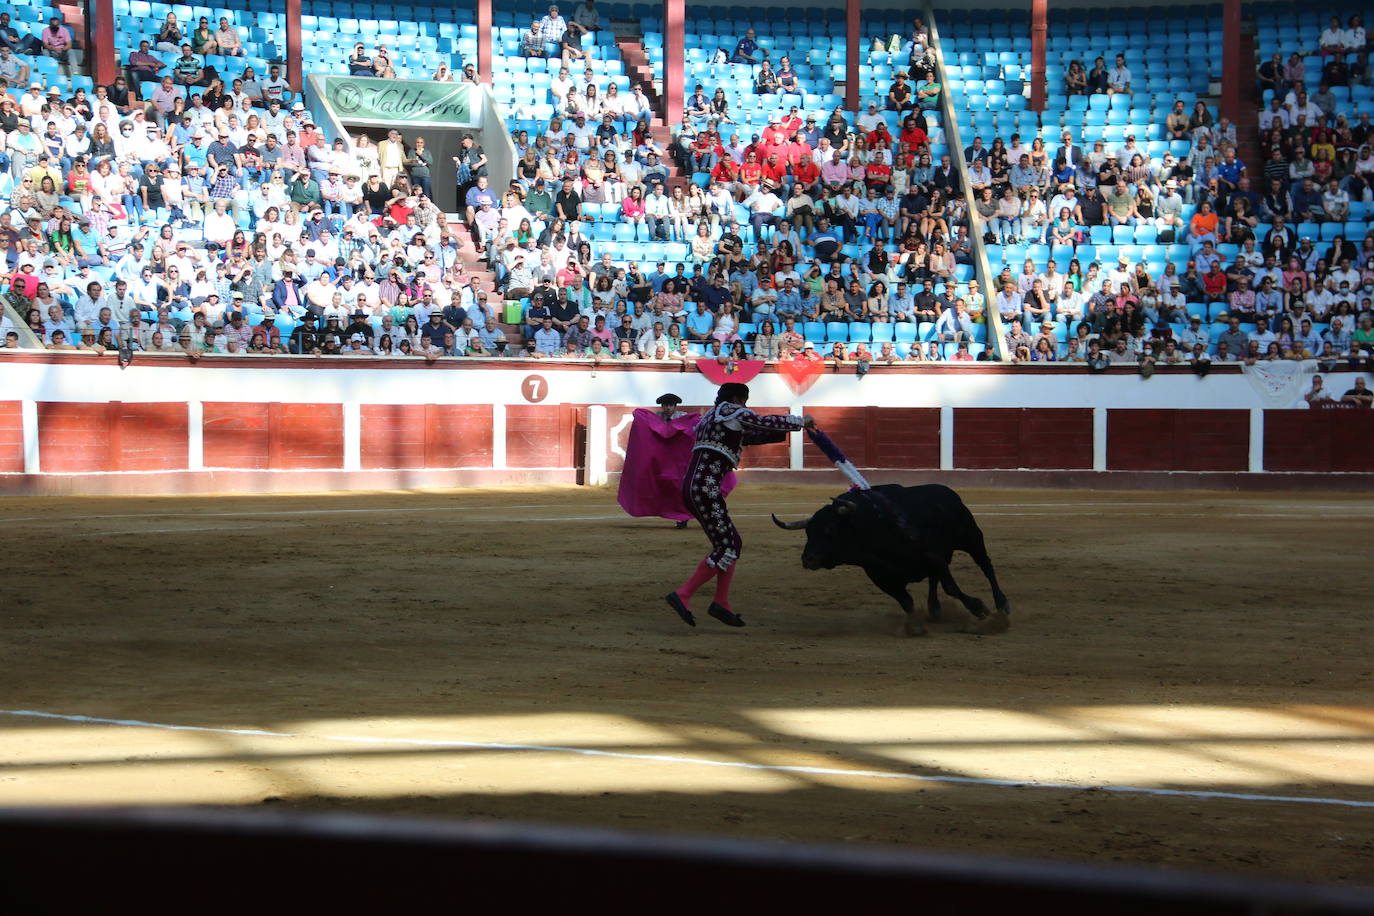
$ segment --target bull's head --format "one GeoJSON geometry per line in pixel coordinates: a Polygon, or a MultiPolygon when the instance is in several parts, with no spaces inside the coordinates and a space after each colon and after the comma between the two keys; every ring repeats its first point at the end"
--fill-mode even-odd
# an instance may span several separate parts
{"type": "Polygon", "coordinates": [[[810,518],[791,522],[782,522],[775,514],[771,517],[776,525],[785,530],[807,530],[807,542],[803,549],[802,564],[807,570],[828,569],[852,562],[858,542],[858,535],[854,523],[858,508],[854,502],[845,498],[832,498],[831,503],[816,511],[810,518]]]}

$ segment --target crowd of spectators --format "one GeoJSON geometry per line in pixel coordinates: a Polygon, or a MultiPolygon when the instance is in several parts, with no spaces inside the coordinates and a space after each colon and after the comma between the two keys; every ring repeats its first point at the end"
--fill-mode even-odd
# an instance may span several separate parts
{"type": "MultiPolygon", "coordinates": [[[[948,309],[942,343],[971,343],[985,306],[976,284],[956,297],[955,273],[973,260],[958,172],[947,159],[933,164],[926,124],[938,103],[939,89],[929,65],[927,32],[917,19],[906,51],[913,72],[898,72],[884,97],[886,115],[876,101],[855,118],[842,110],[814,111],[783,104],[769,113],[767,126],[746,139],[733,130],[737,103],[723,87],[696,85],[685,101],[684,117],[671,143],[661,144],[653,132],[646,99],[637,90],[626,99],[600,83],[592,69],[563,68],[550,87],[558,113],[541,134],[516,134],[517,174],[509,189],[474,188],[466,195],[470,216],[507,299],[522,301],[527,349],[536,356],[568,355],[570,347],[590,350],[588,334],[601,340],[597,353],[629,358],[684,359],[703,354],[746,354],[769,359],[804,355],[804,335],[791,336],[784,324],[839,323],[873,327],[933,323],[948,309]],[[618,223],[636,243],[675,244],[680,257],[617,263],[590,230],[591,221],[618,223]]],[[[720,54],[722,64],[749,67],[755,94],[775,100],[801,91],[787,55],[772,63],[752,30],[720,54]]],[[[854,334],[905,358],[928,359],[932,352],[881,330],[854,334]]],[[[530,52],[540,52],[535,34],[549,34],[546,18],[531,23],[530,52]]],[[[831,340],[826,357],[850,352],[831,340]]],[[[860,358],[871,356],[864,341],[855,341],[860,358]]]]}
{"type": "MultiPolygon", "coordinates": [[[[1365,36],[1356,16],[1347,28],[1323,33],[1322,50],[1327,62],[1315,100],[1306,93],[1300,58],[1295,71],[1277,61],[1260,68],[1260,78],[1275,95],[1260,121],[1266,162],[1254,170],[1239,159],[1236,127],[1199,100],[1190,110],[1180,99],[1164,119],[1167,138],[1188,143],[1187,155],[1153,155],[1129,133],[1117,147],[1098,141],[1086,150],[1067,129],[1049,150],[1039,138],[996,138],[987,146],[979,136],[964,150],[983,238],[988,244],[1049,246],[1054,256],[1038,264],[1007,265],[994,283],[994,302],[1006,330],[1007,353],[1017,362],[1063,361],[1152,365],[1314,358],[1360,362],[1370,355],[1374,314],[1374,232],[1346,238],[1352,201],[1369,205],[1374,174],[1374,130],[1365,111],[1354,124],[1335,112],[1332,77],[1339,92],[1365,76],[1365,36]],[[1188,262],[1133,259],[1146,245],[1187,246],[1188,262]],[[1129,227],[1116,264],[1078,257],[1079,252],[1122,239],[1120,227],[1129,227]],[[1318,234],[1321,224],[1337,231],[1318,234]]],[[[1132,77],[1119,54],[1112,69],[1099,56],[1090,71],[1076,61],[1064,76],[1068,95],[1131,93],[1132,77]]]]}
{"type": "MultiPolygon", "coordinates": [[[[1294,226],[1348,221],[1352,202],[1371,203],[1374,131],[1366,111],[1353,124],[1322,101],[1367,75],[1359,19],[1323,34],[1324,80],[1310,99],[1301,72],[1259,68],[1271,82],[1263,176],[1254,176],[1236,156],[1235,128],[1203,105],[1175,105],[1164,126],[1190,153],[1154,158],[1128,134],[1119,147],[1084,149],[1067,130],[1051,149],[1038,137],[974,138],[963,151],[977,213],[966,212],[959,171],[944,154],[933,162],[929,133],[940,93],[921,20],[893,51],[908,67],[859,114],[780,106],[747,142],[736,131],[729,94],[697,84],[671,142],[656,139],[649,100],[568,57],[549,89],[558,113],[538,135],[516,133],[517,173],[507,188],[489,187],[486,153],[469,137],[454,160],[468,235],[454,232],[431,199],[434,155],[397,131],[330,144],[276,66],[224,79],[196,54],[231,55],[239,40],[226,19],[188,32],[172,16],[130,56],[128,74],[90,94],[32,82],[19,99],[0,98],[1,163],[13,180],[0,230],[11,303],[45,347],[98,351],[510,356],[604,359],[827,358],[859,362],[986,359],[987,308],[998,309],[1008,354],[1017,361],[1162,362],[1288,358],[1357,359],[1374,349],[1374,234],[1312,238],[1294,226]],[[1036,243],[1075,253],[1101,226],[1150,228],[1159,244],[1189,245],[1188,265],[1062,261],[1005,268],[985,295],[971,275],[974,232],[991,244],[1036,243]],[[644,257],[617,260],[593,225],[619,223],[644,257]],[[462,266],[466,243],[487,259],[497,292],[462,266]],[[166,75],[151,46],[181,54],[166,75]]],[[[774,62],[751,33],[726,56],[752,73],[755,92],[772,100],[798,88],[786,55],[774,62]]],[[[531,25],[530,55],[564,54],[567,33],[600,28],[593,0],[585,0],[567,22],[555,7],[531,25]]],[[[1131,92],[1120,56],[1113,71],[1099,57],[1082,92],[1131,92]]],[[[385,58],[358,44],[350,68],[386,77],[385,58]]],[[[0,13],[0,45],[12,36],[0,13]]]]}

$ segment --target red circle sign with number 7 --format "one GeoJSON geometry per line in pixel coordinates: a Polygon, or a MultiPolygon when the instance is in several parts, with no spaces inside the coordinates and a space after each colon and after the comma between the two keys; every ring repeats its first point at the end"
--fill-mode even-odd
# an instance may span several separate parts
{"type": "Polygon", "coordinates": [[[547,397],[549,387],[546,379],[542,375],[528,375],[521,381],[521,393],[529,403],[540,403],[547,397]]]}

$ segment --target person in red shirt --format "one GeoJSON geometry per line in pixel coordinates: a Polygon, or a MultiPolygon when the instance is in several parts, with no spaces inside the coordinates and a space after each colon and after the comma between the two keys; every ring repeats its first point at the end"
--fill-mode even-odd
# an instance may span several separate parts
{"type": "Polygon", "coordinates": [[[887,163],[885,155],[881,148],[872,153],[872,158],[867,167],[865,181],[868,188],[880,191],[891,181],[892,169],[887,163]]]}
{"type": "Polygon", "coordinates": [[[413,213],[416,202],[414,198],[396,198],[390,204],[386,215],[398,226],[404,225],[408,217],[413,213]]]}
{"type": "Polygon", "coordinates": [[[711,172],[711,181],[731,189],[733,193],[736,184],[739,180],[739,168],[730,156],[721,156],[711,172]]]}
{"type": "Polygon", "coordinates": [[[881,149],[887,150],[891,148],[894,142],[892,137],[885,123],[880,122],[874,129],[868,133],[866,138],[870,150],[881,149]]]}
{"type": "Polygon", "coordinates": [[[804,156],[810,156],[810,147],[805,143],[804,136],[799,132],[794,132],[787,142],[779,145],[778,150],[779,158],[790,167],[794,167],[798,160],[804,156]]]}
{"type": "Polygon", "coordinates": [[[788,114],[778,122],[779,129],[789,136],[802,129],[804,125],[797,106],[792,106],[788,114]]]}
{"type": "Polygon", "coordinates": [[[908,116],[903,123],[900,139],[907,148],[914,150],[918,147],[929,143],[929,138],[926,132],[920,125],[914,116],[908,116]]]}
{"type": "Polygon", "coordinates": [[[792,174],[795,182],[800,184],[806,189],[808,194],[814,196],[819,193],[818,187],[821,180],[820,169],[810,157],[806,157],[793,165],[792,174]]]}
{"type": "Polygon", "coordinates": [[[40,280],[34,275],[32,263],[26,262],[18,271],[11,276],[10,281],[11,289],[20,295],[31,300],[36,296],[40,280]]]}
{"type": "Polygon", "coordinates": [[[1205,274],[1202,279],[1204,288],[1210,300],[1214,301],[1224,299],[1227,286],[1227,278],[1218,260],[1213,262],[1211,271],[1205,274]]]}
{"type": "Polygon", "coordinates": [[[708,130],[703,130],[695,136],[692,146],[692,163],[695,171],[712,172],[718,159],[723,153],[717,135],[708,130]]]}
{"type": "Polygon", "coordinates": [[[786,163],[780,160],[777,154],[772,153],[762,167],[762,182],[770,189],[777,193],[781,194],[787,181],[788,171],[786,163]]]}
{"type": "Polygon", "coordinates": [[[739,170],[739,182],[747,186],[749,194],[757,189],[764,174],[756,152],[748,152],[744,163],[739,170]]]}

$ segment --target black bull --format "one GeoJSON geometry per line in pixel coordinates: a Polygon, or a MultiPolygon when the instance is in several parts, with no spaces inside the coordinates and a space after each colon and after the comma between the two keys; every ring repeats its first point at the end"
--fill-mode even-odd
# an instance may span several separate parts
{"type": "Polygon", "coordinates": [[[860,566],[879,589],[898,601],[906,615],[906,632],[916,635],[925,631],[914,615],[914,606],[906,585],[929,578],[928,612],[932,621],[942,619],[936,585],[963,604],[979,621],[974,632],[996,632],[1006,629],[1009,602],[999,586],[978,524],[957,493],[944,485],[932,484],[912,487],[885,485],[866,490],[854,490],[835,498],[805,521],[785,523],[773,516],[774,523],[787,530],[806,529],[807,539],[801,562],[806,569],[829,569],[842,565],[860,566]],[[956,550],[968,553],[989,580],[998,614],[992,616],[983,601],[961,591],[948,568],[956,550]]]}

